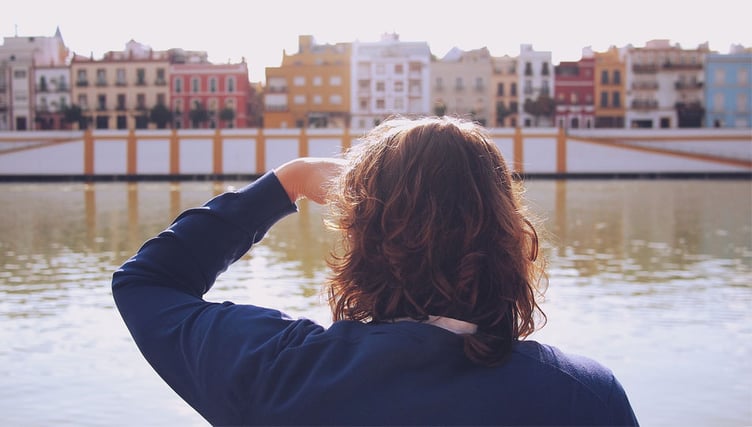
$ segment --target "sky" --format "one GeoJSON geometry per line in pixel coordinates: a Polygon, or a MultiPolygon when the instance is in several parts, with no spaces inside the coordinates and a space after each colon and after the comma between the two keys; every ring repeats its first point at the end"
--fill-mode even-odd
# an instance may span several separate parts
{"type": "Polygon", "coordinates": [[[585,46],[601,53],[611,46],[644,46],[648,40],[665,39],[690,50],[707,41],[712,50],[727,54],[732,43],[752,48],[751,5],[745,0],[682,1],[674,0],[634,0],[615,2],[604,0],[431,0],[215,0],[201,1],[125,0],[9,0],[0,9],[0,37],[51,36],[59,26],[67,48],[75,53],[98,58],[108,51],[122,51],[131,39],[157,50],[180,48],[207,52],[212,63],[248,61],[250,81],[263,83],[265,67],[279,67],[285,49],[289,54],[298,51],[298,35],[312,35],[318,44],[378,41],[383,33],[397,33],[402,41],[426,41],[433,55],[441,58],[453,47],[469,50],[487,47],[493,56],[518,56],[521,44],[531,44],[536,51],[551,51],[553,63],[579,60],[585,46]]]}

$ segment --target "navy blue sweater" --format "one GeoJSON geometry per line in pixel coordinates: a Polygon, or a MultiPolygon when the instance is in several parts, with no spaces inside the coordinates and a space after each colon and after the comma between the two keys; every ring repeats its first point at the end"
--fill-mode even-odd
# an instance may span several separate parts
{"type": "Polygon", "coordinates": [[[187,210],[166,230],[150,240],[114,274],[112,290],[116,304],[140,351],[160,376],[191,406],[214,425],[286,424],[329,425],[638,425],[623,388],[609,370],[591,359],[565,354],[553,347],[530,341],[519,341],[505,364],[492,368],[475,365],[465,358],[460,337],[442,328],[417,322],[371,324],[349,321],[336,322],[327,329],[307,319],[293,320],[276,310],[249,305],[205,302],[202,298],[220,274],[258,242],[275,222],[296,210],[274,174],[270,172],[245,188],[217,196],[202,207],[187,210]]]}

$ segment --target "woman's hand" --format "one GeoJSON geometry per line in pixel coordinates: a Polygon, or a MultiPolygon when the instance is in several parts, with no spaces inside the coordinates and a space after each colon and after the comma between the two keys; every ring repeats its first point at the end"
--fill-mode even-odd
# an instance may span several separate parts
{"type": "Polygon", "coordinates": [[[329,183],[343,171],[346,162],[342,159],[330,158],[305,157],[290,161],[275,169],[274,172],[293,203],[302,198],[307,198],[318,204],[324,204],[329,183]]]}

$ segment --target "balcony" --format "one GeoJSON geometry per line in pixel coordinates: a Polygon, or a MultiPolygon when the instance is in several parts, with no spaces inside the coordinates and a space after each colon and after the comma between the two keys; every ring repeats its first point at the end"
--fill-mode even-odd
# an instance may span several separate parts
{"type": "Polygon", "coordinates": [[[275,86],[271,86],[266,89],[268,93],[286,93],[287,91],[287,87],[285,86],[273,87],[275,86]]]}
{"type": "Polygon", "coordinates": [[[116,81],[115,85],[119,87],[123,87],[127,86],[127,82],[120,80],[121,81],[116,81]]]}
{"type": "Polygon", "coordinates": [[[165,79],[157,79],[155,82],[155,86],[165,86],[167,84],[165,79]]]}
{"type": "Polygon", "coordinates": [[[119,104],[116,106],[116,110],[119,111],[125,111],[126,109],[125,105],[123,104],[119,104]]]}
{"type": "Polygon", "coordinates": [[[702,89],[703,87],[703,82],[695,82],[697,81],[692,82],[678,81],[675,84],[675,88],[678,90],[695,90],[702,89]]]}
{"type": "Polygon", "coordinates": [[[105,111],[107,110],[106,105],[98,105],[96,109],[98,111],[105,111]]]}
{"type": "Polygon", "coordinates": [[[99,87],[103,87],[107,86],[107,82],[103,80],[99,80],[96,82],[96,86],[99,87]]]}
{"type": "Polygon", "coordinates": [[[76,86],[79,87],[85,87],[89,86],[89,85],[88,81],[84,80],[79,80],[76,82],[76,86]]]}
{"type": "Polygon", "coordinates": [[[663,65],[664,69],[677,70],[699,70],[703,68],[703,65],[700,63],[674,63],[667,60],[663,65]]]}
{"type": "Polygon", "coordinates": [[[633,72],[638,73],[656,73],[658,70],[658,66],[655,64],[634,64],[632,68],[633,72]]]}
{"type": "Polygon", "coordinates": [[[658,102],[655,100],[633,100],[631,104],[631,108],[633,109],[640,110],[645,110],[656,109],[658,106],[658,102]]]}
{"type": "Polygon", "coordinates": [[[659,86],[657,82],[634,82],[632,85],[632,89],[635,90],[657,90],[659,86]]]}

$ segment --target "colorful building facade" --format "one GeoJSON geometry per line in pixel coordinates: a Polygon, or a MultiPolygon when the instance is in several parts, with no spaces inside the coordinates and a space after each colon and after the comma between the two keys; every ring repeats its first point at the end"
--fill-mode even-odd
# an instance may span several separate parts
{"type": "Polygon", "coordinates": [[[744,49],[736,46],[729,54],[708,54],[706,58],[705,79],[705,87],[706,111],[704,121],[705,127],[742,128],[748,128],[752,126],[752,49],[744,49]]]}
{"type": "Polygon", "coordinates": [[[594,77],[595,61],[591,51],[585,50],[582,58],[578,61],[564,61],[555,67],[555,84],[556,102],[555,123],[557,127],[566,129],[587,128],[594,128],[594,77]]]}

